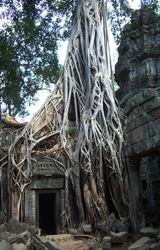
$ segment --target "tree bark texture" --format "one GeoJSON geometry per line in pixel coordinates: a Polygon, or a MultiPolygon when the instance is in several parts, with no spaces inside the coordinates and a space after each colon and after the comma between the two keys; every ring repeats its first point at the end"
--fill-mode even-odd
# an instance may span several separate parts
{"type": "MultiPolygon", "coordinates": [[[[79,223],[85,222],[88,218],[89,222],[105,220],[109,211],[107,206],[110,199],[119,215],[123,214],[124,195],[123,182],[122,150],[123,134],[118,112],[117,104],[115,99],[110,72],[111,68],[109,54],[109,46],[107,32],[106,15],[106,11],[103,0],[81,0],[79,3],[77,14],[69,44],[63,71],[59,80],[49,99],[13,143],[10,149],[11,183],[11,189],[16,189],[19,194],[19,198],[21,198],[26,186],[31,181],[30,174],[31,176],[32,157],[34,153],[39,152],[39,154],[53,160],[61,170],[65,176],[65,204],[66,224],[71,227],[72,223],[70,214],[69,199],[68,200],[69,188],[68,183],[71,182],[76,199],[76,203],[79,213],[79,223]],[[46,149],[44,145],[49,142],[50,147],[46,149]]],[[[18,214],[20,202],[18,202],[18,214]]]]}

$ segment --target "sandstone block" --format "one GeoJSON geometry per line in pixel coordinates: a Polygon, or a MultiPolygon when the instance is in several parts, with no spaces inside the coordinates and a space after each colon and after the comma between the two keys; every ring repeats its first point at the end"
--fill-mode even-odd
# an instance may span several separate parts
{"type": "Polygon", "coordinates": [[[12,250],[27,250],[27,246],[26,246],[22,243],[18,244],[14,243],[12,246],[12,250]]]}
{"type": "Polygon", "coordinates": [[[140,231],[140,233],[144,236],[153,237],[157,235],[158,233],[159,232],[155,229],[151,227],[144,227],[146,228],[142,228],[140,231]]]}
{"type": "Polygon", "coordinates": [[[117,233],[111,232],[111,242],[114,243],[122,243],[127,242],[128,234],[127,232],[121,232],[117,233]]]}
{"type": "Polygon", "coordinates": [[[128,246],[127,241],[126,243],[118,244],[120,243],[116,244],[113,244],[112,246],[112,250],[127,250],[128,248],[128,246]]]}
{"type": "Polygon", "coordinates": [[[92,234],[92,229],[90,224],[84,224],[83,226],[82,224],[82,229],[85,234],[92,234]]]}
{"type": "Polygon", "coordinates": [[[160,243],[153,243],[149,246],[149,250],[160,250],[160,243]]]}
{"type": "Polygon", "coordinates": [[[149,244],[151,241],[152,240],[148,237],[143,237],[141,238],[135,242],[131,245],[129,246],[128,250],[149,250],[149,244]]]}
{"type": "Polygon", "coordinates": [[[0,250],[10,250],[13,248],[11,246],[7,241],[3,240],[1,241],[0,242],[0,250]]]}
{"type": "Polygon", "coordinates": [[[107,236],[103,238],[102,246],[102,250],[111,250],[111,237],[107,236]]]}

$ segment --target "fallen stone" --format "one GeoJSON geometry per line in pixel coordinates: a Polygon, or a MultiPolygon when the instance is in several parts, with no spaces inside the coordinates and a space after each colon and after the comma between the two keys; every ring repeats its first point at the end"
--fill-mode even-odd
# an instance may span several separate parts
{"type": "Polygon", "coordinates": [[[36,234],[39,233],[39,229],[34,226],[32,226],[28,224],[18,222],[15,218],[11,218],[8,223],[5,224],[5,231],[7,231],[11,233],[17,234],[21,234],[27,231],[29,232],[31,236],[36,234]]]}
{"type": "Polygon", "coordinates": [[[144,227],[146,228],[142,228],[140,231],[141,235],[150,237],[154,237],[158,234],[158,230],[155,229],[150,227],[144,227]]]}
{"type": "Polygon", "coordinates": [[[24,231],[26,232],[22,232],[20,235],[20,236],[25,238],[28,239],[30,238],[30,234],[29,231],[24,231]]]}
{"type": "Polygon", "coordinates": [[[77,229],[73,229],[72,227],[69,231],[69,233],[73,235],[77,235],[78,233],[77,229]]]}
{"type": "Polygon", "coordinates": [[[159,241],[160,239],[160,234],[159,234],[156,236],[159,241]]]}
{"type": "Polygon", "coordinates": [[[6,224],[2,224],[1,226],[0,224],[0,233],[2,233],[6,231],[6,224]]]}
{"type": "Polygon", "coordinates": [[[112,250],[127,250],[128,249],[128,245],[126,241],[125,243],[121,244],[117,243],[119,244],[112,244],[112,250]]]}
{"type": "MultiPolygon", "coordinates": [[[[136,250],[149,250],[149,245],[146,245],[136,248],[136,250]]],[[[129,248],[127,249],[129,250],[129,248]]]]}
{"type": "Polygon", "coordinates": [[[153,243],[149,246],[149,250],[160,250],[160,243],[153,243]]]}
{"type": "Polygon", "coordinates": [[[0,238],[2,238],[2,237],[11,244],[15,243],[19,244],[21,243],[26,244],[27,242],[30,238],[30,233],[27,231],[20,234],[16,234],[7,232],[5,232],[2,234],[0,234],[0,238]]]}
{"type": "Polygon", "coordinates": [[[128,233],[126,232],[121,232],[117,233],[111,232],[111,236],[110,234],[111,238],[111,242],[114,243],[122,243],[126,242],[128,237],[128,233]]]}
{"type": "Polygon", "coordinates": [[[111,237],[107,236],[103,238],[102,245],[102,250],[111,250],[111,237]]]}
{"type": "Polygon", "coordinates": [[[119,225],[118,223],[117,228],[118,232],[128,232],[130,227],[130,226],[129,222],[121,222],[123,221],[119,222],[119,225]]]}
{"type": "Polygon", "coordinates": [[[83,230],[81,229],[83,228],[78,228],[77,230],[77,234],[84,234],[83,230]]]}
{"type": "Polygon", "coordinates": [[[151,241],[152,240],[148,237],[143,237],[141,238],[135,242],[131,245],[129,246],[128,250],[148,250],[149,248],[149,244],[151,241]]]}
{"type": "Polygon", "coordinates": [[[6,227],[7,231],[12,233],[19,234],[23,232],[28,231],[30,227],[28,224],[23,223],[19,223],[18,220],[14,219],[16,218],[11,218],[7,224],[6,223],[6,227]]]}
{"type": "MultiPolygon", "coordinates": [[[[4,240],[8,241],[8,240],[11,236],[13,234],[8,233],[10,232],[5,231],[5,232],[0,233],[0,240],[4,240]]],[[[14,235],[15,235],[15,234],[14,233],[14,235]]]]}
{"type": "MultiPolygon", "coordinates": [[[[27,246],[22,243],[18,244],[14,243],[12,246],[12,250],[27,250],[28,249],[27,246]]],[[[8,250],[8,249],[7,248],[7,250],[8,250]]]]}
{"type": "Polygon", "coordinates": [[[85,234],[92,234],[92,229],[90,224],[84,224],[83,226],[82,224],[82,229],[85,234]]]}
{"type": "Polygon", "coordinates": [[[10,250],[13,248],[11,246],[7,241],[3,240],[1,241],[0,242],[0,250],[10,250]]]}

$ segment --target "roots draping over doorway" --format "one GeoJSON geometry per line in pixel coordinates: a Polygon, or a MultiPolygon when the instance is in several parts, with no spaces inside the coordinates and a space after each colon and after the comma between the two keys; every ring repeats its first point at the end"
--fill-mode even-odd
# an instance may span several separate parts
{"type": "Polygon", "coordinates": [[[65,176],[65,221],[68,226],[72,224],[69,199],[69,182],[71,183],[76,199],[76,203],[79,213],[79,222],[84,222],[87,218],[91,221],[96,218],[97,221],[102,220],[104,221],[108,213],[108,196],[112,202],[118,214],[122,216],[122,207],[124,195],[122,171],[123,171],[121,149],[122,151],[123,134],[113,90],[112,83],[110,76],[109,50],[106,19],[106,12],[103,1],[93,0],[81,0],[79,3],[77,14],[69,44],[63,71],[59,80],[51,96],[38,113],[32,119],[13,143],[10,149],[10,166],[11,190],[16,190],[19,194],[19,201],[17,204],[17,218],[19,215],[20,205],[26,185],[30,183],[31,170],[33,153],[41,155],[53,160],[65,176]]]}

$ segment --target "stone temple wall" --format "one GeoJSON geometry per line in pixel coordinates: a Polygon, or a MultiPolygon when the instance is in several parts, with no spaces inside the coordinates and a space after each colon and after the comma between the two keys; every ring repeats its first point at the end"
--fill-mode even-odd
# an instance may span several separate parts
{"type": "MultiPolygon", "coordinates": [[[[153,189],[155,188],[154,194],[157,194],[160,190],[160,186],[157,185],[155,179],[152,180],[153,174],[158,170],[159,173],[159,162],[156,166],[152,167],[147,157],[158,157],[160,154],[160,17],[150,10],[142,9],[134,12],[130,23],[125,26],[122,36],[121,44],[118,49],[119,55],[118,61],[115,68],[115,77],[116,81],[120,87],[116,94],[126,118],[124,124],[124,137],[125,135],[124,150],[128,171],[130,207],[130,216],[132,224],[132,228],[136,231],[144,226],[145,222],[144,204],[143,201],[145,197],[142,191],[142,184],[146,182],[149,201],[148,203],[152,205],[154,204],[154,200],[153,189]],[[144,182],[142,180],[142,176],[143,172],[141,167],[144,163],[147,171],[144,182]]],[[[157,178],[158,182],[160,177],[158,174],[157,178]]]]}
{"type": "Polygon", "coordinates": [[[118,50],[119,52],[119,58],[116,65],[115,74],[116,80],[120,87],[117,93],[117,95],[121,105],[124,109],[125,116],[127,116],[127,121],[125,129],[125,150],[127,156],[140,155],[144,155],[150,151],[158,150],[160,143],[160,17],[150,11],[144,10],[139,10],[134,13],[130,23],[125,26],[122,37],[122,40],[118,50]]]}
{"type": "Polygon", "coordinates": [[[8,151],[11,144],[12,139],[16,137],[14,136],[17,136],[17,132],[18,133],[15,128],[10,126],[3,123],[0,123],[0,166],[1,170],[0,179],[0,217],[2,220],[2,217],[4,221],[8,219],[9,211],[9,203],[8,184],[8,151]]]}

